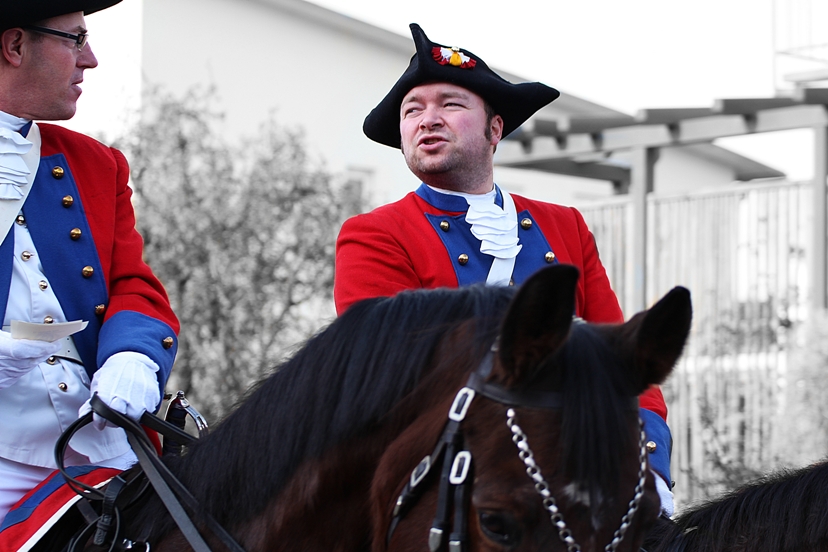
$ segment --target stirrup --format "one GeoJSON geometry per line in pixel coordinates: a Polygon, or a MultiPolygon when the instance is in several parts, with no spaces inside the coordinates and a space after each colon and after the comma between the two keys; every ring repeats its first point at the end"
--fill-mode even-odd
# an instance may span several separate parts
{"type": "MultiPolygon", "coordinates": [[[[171,394],[165,394],[165,400],[169,400],[168,408],[163,418],[166,422],[171,424],[184,432],[187,415],[191,418],[195,424],[198,433],[198,437],[202,438],[209,433],[209,428],[207,422],[194,406],[192,406],[186,398],[184,391],[180,390],[174,396],[171,394]]],[[[163,445],[163,455],[171,455],[180,456],[183,444],[178,442],[173,439],[165,437],[163,445]]]]}

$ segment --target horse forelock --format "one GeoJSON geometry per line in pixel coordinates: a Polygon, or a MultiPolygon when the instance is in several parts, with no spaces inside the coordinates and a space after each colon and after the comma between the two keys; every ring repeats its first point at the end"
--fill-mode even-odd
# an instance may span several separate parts
{"type": "MultiPolygon", "coordinates": [[[[627,367],[622,365],[622,356],[614,350],[595,326],[578,324],[573,326],[568,340],[551,361],[557,365],[560,371],[558,377],[564,397],[564,407],[562,415],[561,442],[565,472],[589,497],[589,504],[595,518],[598,514],[606,497],[612,497],[622,474],[618,458],[629,458],[637,449],[637,433],[630,432],[630,422],[637,415],[629,410],[630,400],[633,396],[629,382],[627,367]]],[[[619,499],[626,503],[631,497],[625,496],[619,499]]],[[[636,482],[631,480],[630,493],[636,482]]]]}
{"type": "MultiPolygon", "coordinates": [[[[263,511],[288,482],[303,461],[317,459],[339,443],[372,432],[388,412],[415,388],[431,367],[435,349],[444,337],[464,322],[472,319],[473,343],[468,344],[471,349],[483,351],[490,343],[514,291],[508,288],[474,286],[458,289],[403,292],[392,298],[380,298],[359,302],[313,338],[294,356],[253,389],[239,407],[183,457],[166,461],[198,500],[221,523],[231,528],[263,511]]],[[[138,526],[153,526],[155,538],[173,528],[170,519],[158,524],[156,511],[135,517],[138,526]]],[[[453,389],[438,390],[453,393],[453,389]]]]}

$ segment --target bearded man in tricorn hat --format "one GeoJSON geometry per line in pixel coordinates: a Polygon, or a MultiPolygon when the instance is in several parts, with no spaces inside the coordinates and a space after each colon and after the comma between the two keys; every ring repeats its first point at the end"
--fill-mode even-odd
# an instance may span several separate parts
{"type": "MultiPolygon", "coordinates": [[[[580,213],[573,208],[512,196],[493,182],[493,155],[499,141],[526,121],[532,114],[558,97],[559,91],[538,82],[512,84],[495,73],[475,53],[431,42],[418,25],[410,25],[417,51],[393,88],[366,118],[362,129],[371,140],[401,150],[409,168],[423,183],[401,200],[345,221],[337,241],[334,295],[338,314],[363,298],[393,295],[403,289],[453,287],[482,282],[493,285],[520,284],[541,267],[556,263],[572,264],[580,270],[575,315],[592,322],[623,322],[622,312],[599,258],[594,239],[580,213]]],[[[667,409],[660,389],[653,387],[640,396],[641,413],[646,425],[650,463],[665,513],[673,513],[669,466],[671,436],[666,421],[667,409]]]]}
{"type": "MultiPolygon", "coordinates": [[[[95,391],[107,405],[137,420],[145,410],[155,411],[176,354],[178,323],[162,286],[142,259],[142,240],[135,229],[127,161],[119,151],[59,126],[35,122],[69,119],[74,115],[84,71],[98,66],[88,38],[84,15],[106,8],[121,0],[4,0],[0,16],[0,234],[0,309],[3,326],[0,339],[0,521],[15,502],[55,469],[54,445],[62,431],[88,409],[88,400],[95,391]],[[86,328],[68,337],[53,332],[63,330],[56,323],[85,320],[86,328]],[[19,340],[17,321],[36,323],[43,341],[25,332],[19,340]]],[[[71,441],[66,464],[96,464],[124,469],[135,461],[123,432],[97,418],[71,441]]]]}

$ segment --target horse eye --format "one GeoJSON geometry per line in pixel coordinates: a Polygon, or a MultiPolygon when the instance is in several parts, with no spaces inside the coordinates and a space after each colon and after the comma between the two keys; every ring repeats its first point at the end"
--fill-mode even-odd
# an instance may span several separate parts
{"type": "Polygon", "coordinates": [[[501,513],[481,512],[479,516],[480,525],[484,533],[488,538],[497,543],[504,546],[514,546],[519,543],[521,536],[518,524],[509,516],[501,513]]]}

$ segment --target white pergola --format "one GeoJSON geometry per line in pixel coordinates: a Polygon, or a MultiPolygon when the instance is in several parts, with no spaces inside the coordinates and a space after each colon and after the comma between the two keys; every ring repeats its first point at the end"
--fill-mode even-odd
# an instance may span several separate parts
{"type": "Polygon", "coordinates": [[[536,115],[508,138],[519,141],[523,147],[499,153],[498,162],[500,166],[531,169],[560,174],[611,181],[617,193],[631,194],[633,218],[632,261],[634,266],[633,311],[645,309],[647,241],[647,194],[653,191],[654,169],[661,148],[713,142],[720,138],[796,129],[812,129],[814,133],[814,163],[812,256],[811,263],[811,304],[818,308],[828,308],[828,264],[825,259],[828,240],[828,209],[826,205],[826,178],[828,174],[828,88],[804,88],[787,97],[718,100],[709,108],[644,109],[633,116],[540,119],[536,115]],[[632,159],[630,168],[618,166],[609,161],[610,155],[622,151],[630,152],[632,159]]]}

